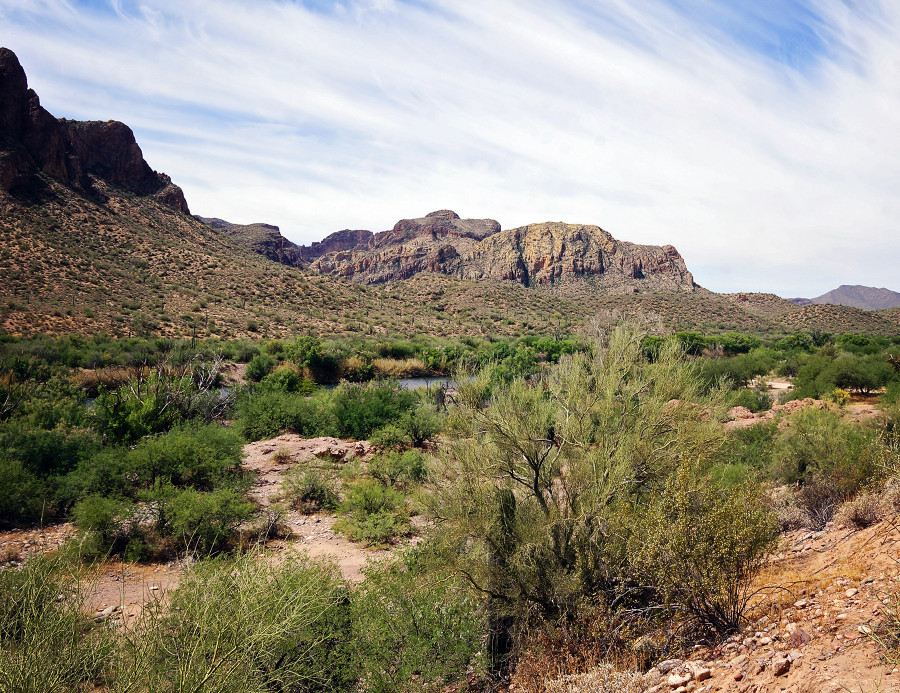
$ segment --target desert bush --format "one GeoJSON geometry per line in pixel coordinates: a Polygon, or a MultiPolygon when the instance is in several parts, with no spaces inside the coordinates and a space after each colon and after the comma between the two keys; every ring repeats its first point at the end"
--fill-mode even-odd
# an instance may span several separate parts
{"type": "Polygon", "coordinates": [[[73,507],[71,515],[76,526],[83,532],[94,532],[105,553],[119,541],[125,537],[128,532],[130,521],[134,511],[132,504],[125,502],[99,496],[88,496],[80,501],[73,507]]]}
{"type": "Polygon", "coordinates": [[[409,450],[402,453],[391,451],[374,456],[370,461],[368,467],[369,474],[386,486],[393,486],[397,484],[423,483],[428,475],[424,456],[418,450],[409,450]]]}
{"type": "Polygon", "coordinates": [[[259,382],[273,370],[277,364],[277,359],[272,355],[265,353],[258,353],[250,359],[246,367],[246,377],[255,382],[259,382]]]}
{"type": "Polygon", "coordinates": [[[727,487],[736,485],[755,475],[771,475],[773,443],[778,432],[777,423],[767,422],[732,430],[728,434],[723,446],[717,451],[715,461],[708,470],[709,476],[727,487]]]}
{"type": "Polygon", "coordinates": [[[764,387],[753,387],[751,388],[744,388],[732,392],[728,398],[728,402],[729,406],[741,406],[746,408],[753,412],[759,412],[771,409],[773,403],[771,397],[766,391],[764,387]]]}
{"type": "Polygon", "coordinates": [[[302,376],[291,366],[284,366],[276,369],[266,376],[260,382],[260,388],[272,389],[289,393],[308,395],[316,391],[317,387],[312,381],[302,376]]]}
{"type": "Polygon", "coordinates": [[[629,578],[623,539],[632,530],[625,521],[665,488],[666,480],[685,458],[711,461],[724,436],[715,419],[723,403],[717,393],[708,397],[676,341],[662,344],[652,364],[643,359],[641,332],[620,326],[593,343],[589,352],[563,357],[544,380],[532,385],[522,379],[499,385],[488,368],[471,380],[460,378],[456,401],[459,407],[450,414],[452,440],[443,449],[440,486],[436,484],[430,510],[439,523],[438,545],[444,558],[486,596],[489,627],[487,654],[492,671],[501,671],[515,625],[533,617],[556,620],[578,608],[579,603],[609,593],[614,600],[615,585],[629,578]]]}
{"type": "Polygon", "coordinates": [[[411,409],[415,401],[415,395],[390,383],[378,383],[356,384],[343,383],[331,393],[331,410],[335,423],[335,429],[339,437],[365,440],[376,430],[388,423],[399,419],[403,414],[411,409]]]}
{"type": "Polygon", "coordinates": [[[840,387],[836,387],[829,393],[823,396],[824,400],[835,404],[840,407],[847,405],[850,401],[850,393],[840,387]]]}
{"type": "Polygon", "coordinates": [[[135,447],[129,449],[107,448],[82,461],[63,481],[60,497],[65,507],[88,495],[135,497],[138,491],[151,488],[158,483],[166,483],[178,486],[189,486],[208,490],[221,485],[234,486],[240,483],[241,439],[236,432],[217,424],[189,425],[172,430],[160,436],[143,438],[135,447]]]}
{"type": "Polygon", "coordinates": [[[477,610],[478,603],[452,576],[433,571],[431,567],[423,564],[418,554],[413,550],[392,561],[366,567],[366,580],[359,584],[354,596],[354,658],[366,690],[372,693],[409,692],[441,687],[464,677],[470,666],[478,667],[477,655],[481,642],[482,625],[477,610]]]}
{"type": "Polygon", "coordinates": [[[260,691],[351,692],[356,680],[350,648],[352,628],[349,592],[333,568],[291,556],[276,568],[248,553],[234,560],[202,561],[189,570],[170,597],[169,606],[151,602],[128,640],[118,666],[118,690],[191,691],[198,693],[260,691]]]}
{"type": "Polygon", "coordinates": [[[291,431],[308,437],[333,434],[335,427],[333,414],[324,396],[320,395],[312,397],[289,393],[275,389],[258,389],[252,392],[248,392],[239,397],[236,409],[236,429],[247,440],[253,441],[273,437],[284,431],[291,431]]]}
{"type": "Polygon", "coordinates": [[[53,507],[47,504],[52,497],[52,491],[34,475],[24,468],[23,464],[18,460],[0,457],[0,488],[4,489],[0,496],[0,525],[16,525],[20,523],[37,523],[53,515],[53,507]]]}
{"type": "Polygon", "coordinates": [[[817,475],[809,478],[797,491],[795,495],[796,501],[805,519],[805,526],[815,530],[821,530],[832,518],[837,509],[848,497],[848,491],[840,486],[835,479],[822,475],[817,475]]]}
{"type": "Polygon", "coordinates": [[[396,424],[390,423],[377,429],[370,435],[369,440],[375,447],[381,450],[387,450],[402,451],[412,446],[412,441],[409,435],[396,424]]]}
{"type": "Polygon", "coordinates": [[[224,488],[211,492],[203,492],[190,488],[179,489],[163,484],[152,491],[148,496],[157,507],[157,528],[160,533],[173,538],[178,549],[187,553],[196,553],[205,556],[225,548],[234,538],[238,526],[252,515],[254,506],[241,495],[230,489],[224,488]]]}
{"type": "Polygon", "coordinates": [[[309,513],[321,510],[333,510],[337,507],[339,499],[332,483],[322,471],[294,467],[283,476],[282,489],[285,498],[292,507],[305,513],[309,513]]]}
{"type": "Polygon", "coordinates": [[[159,364],[145,376],[143,372],[120,388],[102,392],[95,402],[94,413],[96,429],[109,440],[120,443],[133,443],[145,436],[164,432],[183,422],[194,420],[208,423],[222,416],[229,410],[232,403],[230,397],[223,397],[218,390],[220,360],[205,362],[194,356],[186,363],[175,365],[165,362],[159,364]]]}
{"type": "Polygon", "coordinates": [[[862,493],[855,498],[842,504],[835,512],[833,518],[837,525],[845,527],[865,528],[874,524],[882,518],[883,510],[882,500],[879,493],[862,493]]]}
{"type": "Polygon", "coordinates": [[[785,483],[804,483],[816,476],[821,483],[828,487],[834,500],[838,501],[853,495],[866,483],[875,477],[883,465],[885,450],[876,432],[842,420],[840,415],[829,410],[809,407],[794,413],[776,437],[773,456],[778,474],[785,483]]]}
{"type": "Polygon", "coordinates": [[[427,440],[431,439],[440,432],[441,428],[437,415],[423,405],[402,414],[396,425],[407,435],[413,446],[422,447],[427,440]]]}
{"type": "Polygon", "coordinates": [[[387,543],[396,537],[410,532],[409,522],[403,508],[405,502],[403,495],[391,487],[387,487],[375,480],[365,478],[347,486],[345,500],[338,506],[343,515],[335,524],[335,528],[345,534],[353,541],[358,541],[370,545],[379,545],[387,543]]]}
{"type": "Polygon", "coordinates": [[[34,558],[18,570],[0,570],[0,690],[4,693],[44,693],[48,691],[72,692],[85,690],[101,682],[113,661],[114,647],[112,636],[106,629],[97,629],[84,615],[82,591],[78,587],[83,575],[59,556],[34,558]]]}
{"type": "Polygon", "coordinates": [[[705,480],[697,464],[684,464],[667,481],[664,492],[654,498],[637,531],[633,533],[629,549],[644,584],[653,585],[660,593],[663,603],[676,606],[689,616],[695,627],[702,633],[714,633],[720,636],[739,631],[752,593],[751,584],[778,536],[775,518],[764,502],[756,484],[748,483],[727,492],[705,480]]]}
{"type": "Polygon", "coordinates": [[[242,439],[235,431],[217,424],[188,425],[171,431],[164,435],[144,439],[127,454],[127,466],[129,478],[136,486],[151,487],[158,482],[170,483],[176,486],[187,486],[207,490],[235,480],[239,474],[242,455],[242,439]]]}

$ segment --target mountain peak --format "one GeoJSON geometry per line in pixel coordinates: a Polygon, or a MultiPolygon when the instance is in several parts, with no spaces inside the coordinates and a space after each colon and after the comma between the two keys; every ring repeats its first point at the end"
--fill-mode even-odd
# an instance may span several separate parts
{"type": "Polygon", "coordinates": [[[152,170],[145,160],[131,129],[123,123],[116,121],[76,121],[56,118],[43,108],[36,93],[28,88],[26,75],[14,52],[6,48],[0,48],[0,192],[25,197],[33,195],[41,174],[48,175],[66,186],[94,196],[100,195],[94,188],[94,181],[99,180],[139,195],[152,197],[188,215],[189,211],[182,191],[166,175],[152,170]]]}

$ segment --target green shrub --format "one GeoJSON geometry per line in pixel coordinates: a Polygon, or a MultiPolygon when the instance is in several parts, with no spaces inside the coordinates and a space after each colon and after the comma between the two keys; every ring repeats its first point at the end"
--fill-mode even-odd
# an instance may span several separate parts
{"type": "Polygon", "coordinates": [[[307,397],[269,389],[259,389],[251,393],[247,393],[238,399],[236,429],[246,439],[252,441],[274,437],[283,431],[290,431],[309,437],[333,434],[335,427],[334,418],[326,399],[327,393],[313,397],[307,397]]]}
{"type": "Polygon", "coordinates": [[[285,366],[275,370],[261,380],[260,386],[264,388],[277,390],[289,393],[307,394],[311,394],[316,391],[317,387],[313,382],[306,378],[301,377],[293,367],[285,366]]]}
{"type": "Polygon", "coordinates": [[[403,450],[412,446],[412,441],[409,435],[397,425],[393,423],[389,423],[376,430],[370,435],[369,440],[375,447],[381,450],[403,450]]]}
{"type": "Polygon", "coordinates": [[[242,456],[242,441],[239,433],[218,424],[189,425],[156,437],[142,439],[127,455],[126,464],[129,481],[139,487],[148,488],[160,481],[179,486],[189,486],[207,491],[219,485],[233,481],[239,472],[242,456]]]}
{"type": "Polygon", "coordinates": [[[24,468],[23,464],[18,460],[0,457],[0,488],[4,489],[0,495],[0,525],[15,525],[23,523],[37,523],[53,516],[52,491],[44,483],[24,468]]]}
{"type": "Polygon", "coordinates": [[[333,510],[337,507],[339,499],[330,481],[322,472],[315,470],[304,470],[295,466],[284,475],[282,483],[282,489],[285,497],[292,507],[303,512],[309,513],[319,510],[333,510]]]}
{"type": "Polygon", "coordinates": [[[390,451],[374,456],[370,461],[368,467],[369,474],[386,486],[392,486],[398,483],[423,483],[428,475],[424,456],[418,450],[408,450],[402,453],[395,451],[390,451]]]}
{"type": "Polygon", "coordinates": [[[269,354],[258,353],[250,359],[246,367],[246,377],[254,382],[259,382],[273,370],[278,362],[276,358],[269,354]]]}
{"type": "Polygon", "coordinates": [[[113,635],[107,630],[94,628],[84,614],[83,591],[78,588],[82,576],[58,556],[30,559],[20,570],[0,570],[0,690],[12,693],[44,693],[48,691],[72,692],[90,689],[103,681],[104,674],[113,665],[114,653],[113,635]]]}
{"type": "Polygon", "coordinates": [[[195,420],[209,422],[224,414],[230,405],[228,399],[223,399],[217,389],[218,371],[214,365],[192,362],[174,369],[163,363],[147,376],[142,375],[114,390],[103,390],[96,400],[94,408],[95,426],[110,441],[122,443],[133,443],[145,436],[165,432],[183,422],[195,420]]]}
{"type": "Polygon", "coordinates": [[[352,629],[349,592],[333,568],[301,558],[289,557],[276,567],[249,553],[233,561],[219,560],[201,562],[188,570],[166,604],[151,601],[126,646],[117,671],[119,687],[124,690],[187,691],[202,693],[258,691],[353,692],[359,671],[352,664],[352,629]]]}
{"type": "Polygon", "coordinates": [[[339,507],[344,516],[335,524],[335,528],[344,533],[352,540],[363,542],[369,545],[378,545],[386,543],[395,537],[409,532],[409,522],[402,510],[404,498],[399,492],[372,479],[363,479],[347,487],[346,499],[339,507]]]}
{"type": "Polygon", "coordinates": [[[415,447],[422,447],[425,442],[433,437],[440,432],[440,425],[437,416],[426,408],[421,406],[417,408],[404,413],[398,422],[398,427],[405,432],[415,447]]]}
{"type": "Polygon", "coordinates": [[[413,406],[415,399],[414,394],[393,384],[379,383],[355,384],[343,383],[333,391],[331,398],[331,407],[338,437],[365,440],[377,429],[392,421],[396,420],[413,406]]]}
{"type": "Polygon", "coordinates": [[[155,500],[163,506],[160,512],[164,518],[163,532],[174,537],[178,548],[187,552],[207,555],[222,549],[232,540],[239,525],[250,517],[255,506],[231,489],[221,489],[207,493],[188,488],[178,490],[169,488],[155,494],[155,500]]]}
{"type": "Polygon", "coordinates": [[[477,610],[477,603],[463,587],[449,575],[432,572],[413,552],[402,555],[401,559],[365,568],[366,579],[359,584],[354,596],[354,643],[355,657],[361,678],[372,693],[409,692],[442,687],[464,677],[470,666],[478,667],[477,655],[481,642],[482,625],[477,610]]]}
{"type": "Polygon", "coordinates": [[[765,411],[771,408],[772,404],[772,399],[763,388],[743,388],[730,394],[728,400],[729,406],[741,406],[746,408],[753,412],[758,412],[765,411]]]}
{"type": "Polygon", "coordinates": [[[781,479],[785,483],[803,483],[814,477],[818,477],[834,488],[837,495],[849,497],[877,474],[881,468],[885,451],[875,432],[842,420],[840,415],[825,409],[807,407],[793,414],[775,439],[774,460],[781,479]]]}
{"type": "Polygon", "coordinates": [[[751,595],[751,584],[777,539],[776,518],[768,508],[755,484],[747,483],[727,492],[705,481],[697,465],[685,464],[667,482],[664,491],[653,500],[638,531],[633,534],[629,549],[646,584],[654,585],[658,589],[664,603],[677,606],[689,616],[699,631],[725,635],[740,630],[751,595]]]}

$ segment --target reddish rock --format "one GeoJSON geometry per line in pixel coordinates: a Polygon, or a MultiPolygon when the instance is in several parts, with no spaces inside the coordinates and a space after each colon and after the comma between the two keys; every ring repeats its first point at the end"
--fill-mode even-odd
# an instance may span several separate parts
{"type": "Polygon", "coordinates": [[[100,179],[112,185],[142,196],[150,196],[187,214],[189,210],[182,191],[164,174],[153,171],[146,162],[130,128],[121,122],[75,121],[55,118],[41,106],[37,94],[27,87],[27,78],[15,54],[7,48],[0,48],[0,191],[27,194],[30,189],[40,186],[39,174],[50,176],[69,187],[95,195],[91,180],[100,179]]]}

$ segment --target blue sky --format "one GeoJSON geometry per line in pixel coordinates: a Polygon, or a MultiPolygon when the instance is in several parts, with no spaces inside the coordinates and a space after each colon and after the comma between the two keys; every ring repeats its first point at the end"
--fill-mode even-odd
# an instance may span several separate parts
{"type": "Polygon", "coordinates": [[[449,207],[465,217],[495,217],[505,229],[541,220],[597,224],[621,240],[677,246],[700,284],[716,291],[770,291],[784,296],[817,295],[843,283],[899,288],[900,247],[894,227],[900,215],[900,3],[874,0],[412,0],[216,0],[0,0],[0,44],[15,50],[44,106],[58,117],[124,121],[133,127],[148,162],[183,187],[193,212],[240,222],[274,222],[294,242],[310,242],[342,228],[388,229],[399,219],[449,207]]]}

